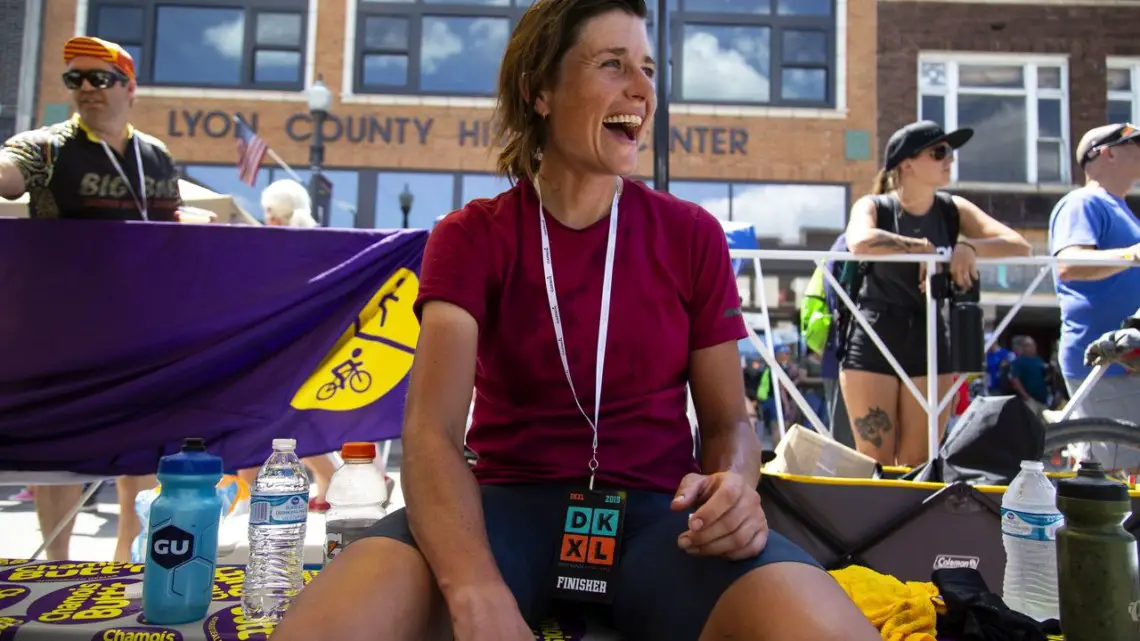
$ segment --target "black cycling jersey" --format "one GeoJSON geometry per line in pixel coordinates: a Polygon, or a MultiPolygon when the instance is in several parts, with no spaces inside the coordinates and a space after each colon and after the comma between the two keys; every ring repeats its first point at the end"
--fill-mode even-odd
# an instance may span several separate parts
{"type": "Polygon", "coordinates": [[[142,220],[143,216],[139,206],[139,164],[135,154],[138,149],[145,185],[147,219],[154,221],[174,221],[176,209],[181,205],[178,170],[170,153],[159,140],[132,128],[124,154],[109,146],[105,148],[97,136],[76,117],[64,122],[18,134],[7,141],[0,150],[0,155],[14,163],[22,173],[29,196],[29,215],[34,218],[92,219],[101,220],[142,220]],[[109,148],[129,182],[129,188],[105,150],[109,148]]]}

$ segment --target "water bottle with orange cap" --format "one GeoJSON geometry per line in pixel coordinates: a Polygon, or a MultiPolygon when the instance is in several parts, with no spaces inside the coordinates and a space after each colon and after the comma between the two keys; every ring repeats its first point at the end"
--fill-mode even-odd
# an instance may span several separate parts
{"type": "Polygon", "coordinates": [[[388,490],[382,470],[375,464],[376,448],[374,443],[350,442],[342,445],[341,454],[344,464],[332,475],[327,492],[327,500],[331,507],[326,513],[326,535],[323,560],[326,565],[346,547],[356,540],[363,537],[375,523],[385,516],[388,490]]]}

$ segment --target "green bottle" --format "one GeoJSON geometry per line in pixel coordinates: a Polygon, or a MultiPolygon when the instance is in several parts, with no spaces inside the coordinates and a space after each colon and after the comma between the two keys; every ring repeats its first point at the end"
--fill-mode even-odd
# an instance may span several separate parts
{"type": "Polygon", "coordinates": [[[1140,576],[1136,538],[1122,527],[1132,510],[1127,485],[1108,478],[1099,462],[1083,462],[1076,477],[1062,480],[1058,483],[1057,508],[1065,517],[1064,525],[1056,532],[1059,598],[1061,625],[1066,641],[1135,641],[1140,638],[1140,576]]]}

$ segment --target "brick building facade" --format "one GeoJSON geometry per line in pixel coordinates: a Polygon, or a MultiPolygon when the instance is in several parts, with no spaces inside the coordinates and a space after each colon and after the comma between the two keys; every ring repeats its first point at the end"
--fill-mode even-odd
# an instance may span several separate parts
{"type": "MultiPolygon", "coordinates": [[[[1053,204],[1074,184],[1084,183],[1084,176],[1073,157],[1075,145],[1085,131],[1108,122],[1140,121],[1140,44],[1133,27],[1140,22],[1140,3],[1122,0],[1035,3],[884,0],[878,3],[879,139],[884,141],[897,128],[922,116],[953,126],[974,126],[978,137],[959,155],[960,173],[955,191],[1012,226],[1045,230],[1053,204]],[[1001,147],[1024,146],[1016,153],[1002,152],[1001,147]],[[1025,106],[1013,105],[1015,99],[1026,98],[1025,106]],[[1019,160],[1027,166],[1011,169],[1019,160]]],[[[1135,210],[1140,211],[1140,198],[1129,199],[1135,210]]]]}
{"type": "MultiPolygon", "coordinates": [[[[938,121],[948,129],[967,126],[975,128],[975,138],[957,154],[952,190],[1023,233],[1041,254],[1047,253],[1049,215],[1055,203],[1085,178],[1074,158],[1074,147],[1086,130],[1109,122],[1140,121],[1140,41],[1135,38],[1133,25],[1140,23],[1140,3],[1132,0],[1100,0],[1025,2],[1018,0],[961,1],[881,0],[878,4],[878,139],[883,142],[900,126],[921,118],[938,121]]],[[[1051,277],[1046,277],[1020,318],[1038,326],[1038,342],[1046,348],[1056,337],[1057,318],[1051,277]]],[[[983,268],[983,285],[990,293],[1004,291],[1007,304],[1017,297],[1039,270],[1035,267],[989,268],[983,268]]],[[[1134,211],[1140,211],[1139,196],[1128,198],[1134,211]]]]}
{"type": "Polygon", "coordinates": [[[15,133],[21,70],[26,0],[0,0],[0,139],[5,139],[15,133]]]}
{"type": "MultiPolygon", "coordinates": [[[[423,226],[470,198],[499,192],[504,182],[490,175],[494,163],[489,126],[494,75],[510,27],[529,2],[397,3],[356,0],[213,0],[210,7],[146,0],[52,0],[46,7],[40,94],[41,123],[67,117],[69,96],[58,80],[63,67],[60,51],[66,39],[77,33],[101,35],[124,44],[138,57],[140,86],[135,125],[165,140],[191,179],[236,196],[257,215],[257,189],[286,175],[269,159],[254,190],[237,182],[232,116],[239,113],[305,179],[312,127],[303,90],[319,76],[335,95],[324,162],[334,182],[333,224],[344,226],[399,226],[397,195],[407,183],[415,197],[411,224],[423,226]]],[[[671,190],[726,218],[754,222],[764,245],[802,246],[821,231],[836,233],[844,226],[851,196],[868,185],[875,171],[876,82],[874,0],[671,0],[672,110],[671,190]]],[[[641,166],[647,178],[652,172],[652,151],[643,152],[641,166]]]]}

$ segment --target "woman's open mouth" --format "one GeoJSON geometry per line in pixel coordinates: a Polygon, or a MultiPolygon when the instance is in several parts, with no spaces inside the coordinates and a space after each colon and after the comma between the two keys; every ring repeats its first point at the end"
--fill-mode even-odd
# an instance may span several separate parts
{"type": "Polygon", "coordinates": [[[636,143],[638,132],[643,122],[643,117],[631,114],[619,114],[604,118],[602,122],[604,128],[608,130],[613,135],[625,143],[636,143]]]}

